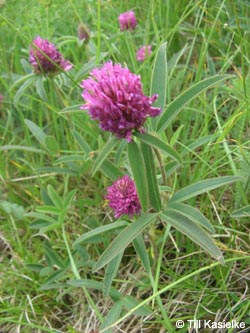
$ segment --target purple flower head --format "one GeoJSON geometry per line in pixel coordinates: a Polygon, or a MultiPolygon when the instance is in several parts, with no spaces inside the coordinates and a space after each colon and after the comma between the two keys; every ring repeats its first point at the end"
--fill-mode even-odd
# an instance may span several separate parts
{"type": "Polygon", "coordinates": [[[81,40],[87,40],[85,41],[89,40],[90,36],[88,28],[83,24],[81,22],[78,26],[77,33],[78,31],[78,38],[81,40]]]}
{"type": "Polygon", "coordinates": [[[131,218],[135,215],[140,213],[141,207],[134,182],[127,174],[112,184],[111,186],[107,188],[107,194],[105,199],[109,200],[109,206],[114,210],[115,214],[115,218],[119,218],[122,215],[129,215],[131,218]]]}
{"type": "Polygon", "coordinates": [[[30,53],[29,60],[33,68],[35,73],[40,74],[45,74],[56,73],[61,70],[66,71],[70,70],[73,66],[69,61],[65,60],[61,54],[57,49],[55,45],[42,38],[39,36],[34,39],[30,48],[30,53]]]}
{"type": "Polygon", "coordinates": [[[3,106],[4,101],[4,97],[1,93],[0,95],[0,110],[3,106]]]}
{"type": "Polygon", "coordinates": [[[139,61],[144,61],[146,57],[152,54],[151,45],[146,45],[148,46],[143,46],[137,51],[136,55],[136,59],[139,61]]]}
{"type": "Polygon", "coordinates": [[[137,24],[137,20],[133,11],[127,11],[129,12],[125,12],[119,15],[118,19],[121,31],[132,29],[132,30],[135,29],[135,28],[137,24]]]}
{"type": "Polygon", "coordinates": [[[119,138],[126,138],[128,142],[132,141],[132,131],[135,130],[143,131],[143,125],[147,117],[155,117],[160,113],[161,109],[152,105],[158,97],[157,93],[150,97],[144,95],[142,89],[142,85],[140,77],[130,72],[128,68],[124,68],[119,64],[112,64],[112,62],[106,62],[101,69],[95,69],[90,73],[91,77],[83,81],[81,86],[84,88],[82,96],[87,103],[80,108],[84,109],[88,109],[91,119],[98,120],[102,129],[114,133],[119,138]]]}

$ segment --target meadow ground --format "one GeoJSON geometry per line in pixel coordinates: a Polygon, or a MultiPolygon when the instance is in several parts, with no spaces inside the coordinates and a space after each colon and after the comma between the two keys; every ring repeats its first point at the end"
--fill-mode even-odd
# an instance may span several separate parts
{"type": "Polygon", "coordinates": [[[250,39],[250,5],[248,1],[132,0],[120,1],[82,0],[0,0],[0,304],[0,331],[4,333],[31,332],[91,333],[236,332],[250,326],[250,232],[250,169],[249,134],[250,106],[249,91],[250,39]],[[38,35],[54,44],[60,52],[74,67],[69,70],[41,72],[38,61],[52,64],[47,54],[34,55],[34,64],[29,62],[31,44],[38,35]],[[87,79],[94,68],[100,68],[109,61],[129,69],[130,75],[121,68],[111,82],[105,73],[102,83],[90,80],[89,97],[82,98],[82,81],[87,79]],[[161,114],[153,118],[150,105],[142,134],[137,112],[145,112],[147,100],[136,84],[135,74],[140,76],[145,96],[159,95],[153,106],[161,108],[161,114]],[[114,188],[112,200],[107,198],[107,187],[125,175],[131,176],[130,192],[121,192],[125,183],[114,188]],[[113,133],[101,129],[97,120],[91,119],[87,110],[79,109],[85,103],[99,114],[106,126],[115,126],[113,133]],[[128,28],[120,29],[118,15],[134,10],[137,22],[128,28]],[[116,107],[126,115],[134,127],[125,133],[116,123],[116,107]],[[136,53],[144,45],[152,45],[144,59],[137,60],[136,53]],[[118,208],[129,213],[114,218],[118,208]],[[132,121],[129,112],[134,112],[137,118],[132,121]],[[125,193],[127,202],[120,199],[125,193]]]}

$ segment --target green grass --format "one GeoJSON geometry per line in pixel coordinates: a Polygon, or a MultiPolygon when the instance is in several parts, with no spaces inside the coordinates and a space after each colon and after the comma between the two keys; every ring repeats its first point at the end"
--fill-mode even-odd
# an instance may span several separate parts
{"type": "MultiPolygon", "coordinates": [[[[65,333],[116,332],[153,333],[176,332],[175,322],[180,319],[186,322],[185,327],[177,332],[187,332],[187,320],[195,319],[225,321],[238,320],[249,326],[250,301],[248,292],[249,278],[249,217],[232,218],[233,211],[249,205],[249,142],[249,78],[250,46],[249,41],[250,7],[247,1],[132,0],[122,1],[37,1],[11,1],[0,2],[0,93],[5,97],[0,109],[0,329],[4,332],[61,332],[65,333]],[[142,170],[136,165],[131,168],[127,157],[125,140],[116,141],[109,147],[105,146],[112,136],[99,128],[79,106],[83,103],[81,81],[87,78],[90,70],[109,60],[120,63],[141,76],[145,95],[150,94],[153,65],[159,47],[167,41],[167,66],[166,107],[185,91],[202,80],[218,74],[232,74],[236,76],[221,82],[202,92],[187,104],[163,132],[154,133],[182,157],[182,165],[177,166],[169,156],[160,152],[155,162],[161,197],[167,202],[172,193],[202,180],[225,176],[244,176],[243,180],[188,199],[187,203],[197,208],[208,218],[216,231],[212,238],[225,256],[225,265],[219,264],[188,238],[165,222],[158,220],[146,228],[136,246],[128,245],[119,260],[109,262],[108,266],[113,275],[111,280],[107,279],[104,268],[93,273],[92,269],[121,229],[115,228],[106,233],[96,235],[85,242],[74,243],[80,236],[108,224],[116,223],[112,212],[104,199],[107,187],[120,175],[134,172],[139,175],[142,170]],[[56,44],[65,57],[75,65],[73,69],[54,78],[34,76],[28,60],[30,43],[38,35],[56,44]],[[135,31],[119,31],[118,14],[133,9],[139,22],[135,31]],[[136,50],[144,44],[152,44],[153,55],[140,64],[135,57],[136,50]],[[90,29],[90,40],[81,44],[77,37],[77,26],[82,22],[90,29]],[[51,218],[57,223],[46,229],[51,218]],[[103,293],[103,283],[107,289],[103,293]]],[[[130,221],[126,216],[120,220],[130,221]]]]}

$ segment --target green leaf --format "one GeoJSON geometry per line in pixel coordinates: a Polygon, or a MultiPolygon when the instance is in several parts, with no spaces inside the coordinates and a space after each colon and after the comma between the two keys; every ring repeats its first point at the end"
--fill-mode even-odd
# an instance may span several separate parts
{"type": "Polygon", "coordinates": [[[209,78],[203,80],[195,84],[190,88],[185,91],[171,102],[167,107],[165,111],[161,116],[158,122],[157,131],[160,132],[166,129],[169,124],[179,113],[184,107],[185,105],[202,92],[216,84],[222,81],[234,78],[236,76],[232,75],[216,75],[209,78]]]}
{"type": "Polygon", "coordinates": [[[212,238],[201,228],[193,221],[176,211],[169,208],[161,214],[162,219],[166,221],[182,233],[184,234],[197,244],[207,252],[214,258],[223,264],[223,256],[221,252],[218,247],[214,243],[212,238]]]}
{"type": "Polygon", "coordinates": [[[180,203],[171,203],[173,204],[169,204],[168,207],[173,210],[177,211],[181,214],[185,216],[210,232],[214,234],[215,230],[213,226],[207,218],[197,209],[193,207],[186,204],[180,203]]]}
{"type": "Polygon", "coordinates": [[[65,266],[61,257],[48,245],[44,245],[44,249],[46,258],[47,261],[50,266],[54,266],[55,265],[63,269],[65,266]]]}
{"type": "Polygon", "coordinates": [[[182,161],[180,155],[170,146],[158,138],[150,134],[146,133],[140,134],[142,133],[137,133],[135,134],[139,139],[139,140],[149,145],[153,148],[159,149],[160,150],[170,157],[175,160],[179,163],[182,164],[182,161]]]}
{"type": "Polygon", "coordinates": [[[65,269],[58,269],[58,270],[52,273],[44,282],[42,286],[42,287],[48,285],[52,284],[53,282],[62,278],[66,276],[65,269]]]}
{"type": "Polygon", "coordinates": [[[116,138],[112,137],[111,138],[105,145],[102,149],[102,150],[98,155],[95,161],[94,162],[92,169],[92,176],[98,171],[104,161],[114,148],[116,146],[117,142],[116,138]]]}
{"type": "MultiPolygon", "coordinates": [[[[74,279],[76,280],[71,280],[67,281],[67,284],[76,287],[83,287],[89,289],[93,289],[97,290],[102,291],[103,286],[102,282],[97,281],[89,279],[74,279]]],[[[110,289],[110,293],[109,295],[111,298],[119,300],[122,296],[122,294],[114,288],[112,288],[110,289]]]]}
{"type": "Polygon", "coordinates": [[[63,198],[63,206],[67,208],[70,206],[77,192],[77,189],[75,189],[71,191],[63,198]]]}
{"type": "Polygon", "coordinates": [[[159,190],[159,188],[156,175],[156,171],[154,162],[154,158],[151,147],[148,145],[142,142],[141,145],[141,149],[146,169],[146,174],[148,186],[149,199],[152,206],[155,210],[156,211],[160,211],[161,209],[161,200],[159,190]]]}
{"type": "Polygon", "coordinates": [[[29,218],[32,217],[30,218],[35,218],[39,220],[46,221],[52,224],[57,223],[57,220],[56,220],[50,216],[46,215],[42,213],[36,212],[28,212],[30,213],[26,213],[24,216],[29,218]]]}
{"type": "Polygon", "coordinates": [[[120,253],[124,251],[129,244],[131,242],[142,233],[142,231],[159,215],[157,214],[145,214],[140,217],[134,222],[132,223],[121,232],[112,242],[104,252],[99,259],[93,269],[93,273],[97,271],[106,265],[115,257],[120,253]]]}
{"type": "Polygon", "coordinates": [[[46,92],[44,88],[44,79],[42,75],[38,75],[36,82],[36,89],[38,94],[43,101],[48,101],[46,92]]]}
{"type": "Polygon", "coordinates": [[[108,263],[105,272],[105,274],[103,282],[103,293],[105,298],[109,295],[112,283],[116,275],[120,264],[123,256],[123,252],[121,252],[113,259],[108,263]]]}
{"type": "MultiPolygon", "coordinates": [[[[14,97],[13,103],[16,108],[18,105],[19,100],[24,94],[25,90],[26,90],[37,80],[37,76],[32,73],[32,74],[27,75],[25,78],[26,80],[17,91],[14,97]]],[[[12,88],[18,83],[22,80],[20,80],[14,84],[12,88]]]]}
{"type": "MultiPolygon", "coordinates": [[[[47,221],[41,220],[37,220],[33,222],[29,225],[30,230],[31,229],[36,229],[47,228],[47,227],[52,225],[52,223],[47,221]]],[[[57,222],[56,223],[57,225],[57,222]]]]}
{"type": "MultiPolygon", "coordinates": [[[[150,95],[157,94],[158,94],[158,97],[154,104],[155,107],[160,107],[163,113],[165,106],[166,102],[166,98],[167,72],[167,65],[166,50],[167,44],[165,41],[159,48],[156,55],[153,67],[151,82],[151,88],[150,95]]],[[[158,118],[151,118],[151,123],[154,130],[155,130],[157,123],[158,118]]]]}
{"type": "Polygon", "coordinates": [[[57,155],[59,153],[60,149],[58,144],[55,138],[55,137],[48,135],[45,139],[45,143],[47,150],[48,148],[49,153],[53,155],[57,155]]]}
{"type": "Polygon", "coordinates": [[[11,150],[18,150],[36,153],[42,154],[46,154],[47,153],[43,150],[27,146],[15,145],[3,145],[5,146],[0,146],[0,151],[11,150]]]}
{"type": "Polygon", "coordinates": [[[61,215],[62,211],[63,210],[59,207],[52,206],[46,205],[42,206],[36,208],[37,212],[39,212],[47,214],[57,215],[61,215]]]}
{"type": "Polygon", "coordinates": [[[76,172],[75,171],[68,168],[55,167],[45,166],[47,167],[42,167],[35,170],[38,174],[46,173],[57,174],[64,174],[76,176],[76,172]]]}
{"type": "Polygon", "coordinates": [[[23,206],[18,205],[18,204],[2,200],[0,200],[0,210],[8,215],[10,215],[17,219],[22,219],[25,211],[23,206]]]}
{"type": "Polygon", "coordinates": [[[147,181],[146,170],[143,158],[141,151],[138,146],[135,142],[132,142],[128,144],[128,157],[133,176],[136,186],[137,192],[143,211],[146,211],[148,202],[148,188],[147,181]]]}
{"type": "Polygon", "coordinates": [[[73,244],[74,246],[82,242],[91,242],[91,240],[107,232],[109,232],[113,230],[117,230],[118,229],[123,228],[128,225],[128,222],[124,221],[119,221],[114,223],[113,223],[102,226],[88,232],[79,237],[73,244]]]}
{"type": "Polygon", "coordinates": [[[73,155],[67,155],[60,157],[52,163],[55,165],[61,164],[64,163],[69,163],[79,161],[85,161],[85,156],[83,155],[71,154],[73,155]]]}
{"type": "Polygon", "coordinates": [[[73,130],[72,133],[80,148],[83,149],[84,152],[88,154],[91,152],[91,149],[89,145],[83,137],[75,130],[73,130]]]}
{"type": "Polygon", "coordinates": [[[100,329],[102,332],[103,333],[112,333],[113,331],[113,330],[110,326],[118,320],[120,316],[122,310],[123,304],[122,300],[118,300],[120,301],[114,303],[110,310],[105,317],[100,327],[100,329]],[[105,329],[105,327],[109,327],[110,328],[105,329]]]}
{"type": "Polygon", "coordinates": [[[250,216],[250,205],[248,206],[246,206],[233,212],[231,215],[231,216],[235,218],[248,217],[250,216]]]}
{"type": "Polygon", "coordinates": [[[29,119],[25,119],[24,121],[27,126],[28,127],[30,131],[42,146],[46,146],[45,141],[47,136],[42,129],[29,119]]]}
{"type": "Polygon", "coordinates": [[[139,257],[144,267],[145,271],[149,274],[151,274],[151,269],[150,262],[147,250],[145,244],[144,239],[142,234],[141,234],[136,238],[134,239],[133,244],[137,254],[139,257]]]}
{"type": "MultiPolygon", "coordinates": [[[[140,302],[131,296],[129,294],[122,299],[123,304],[127,311],[129,311],[135,307],[137,307],[140,303],[140,302]]],[[[149,307],[144,305],[145,306],[142,306],[135,311],[134,314],[138,316],[147,316],[152,315],[152,311],[149,307]]]]}
{"type": "Polygon", "coordinates": [[[81,109],[82,104],[77,105],[69,106],[61,110],[59,113],[70,113],[75,112],[79,113],[80,112],[82,113],[83,111],[81,109]]]}
{"type": "Polygon", "coordinates": [[[63,200],[54,189],[51,185],[48,185],[47,188],[47,192],[50,198],[53,203],[59,210],[64,208],[63,201],[63,200]]]}
{"type": "Polygon", "coordinates": [[[121,177],[125,174],[114,164],[108,160],[105,160],[102,164],[100,168],[103,173],[108,177],[113,180],[117,180],[117,178],[121,177]]]}
{"type": "Polygon", "coordinates": [[[170,198],[169,203],[185,201],[186,200],[201,194],[217,188],[234,182],[239,181],[243,179],[243,177],[237,176],[222,176],[224,177],[206,179],[190,185],[186,187],[185,187],[178,191],[170,198]]]}

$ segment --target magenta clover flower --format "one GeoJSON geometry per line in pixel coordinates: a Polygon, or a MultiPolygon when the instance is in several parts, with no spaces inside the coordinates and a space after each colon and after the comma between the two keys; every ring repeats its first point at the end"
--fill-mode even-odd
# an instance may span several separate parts
{"type": "Polygon", "coordinates": [[[112,64],[112,62],[106,62],[101,69],[95,69],[90,73],[90,77],[82,82],[83,91],[82,96],[87,103],[80,108],[84,109],[88,109],[91,119],[98,120],[102,129],[113,133],[119,138],[126,138],[128,142],[132,141],[132,130],[143,132],[143,125],[147,117],[155,117],[160,113],[161,109],[152,105],[158,97],[157,93],[150,97],[144,95],[142,89],[142,85],[140,77],[130,72],[128,68],[124,68],[119,64],[112,64]]]}
{"type": "Polygon", "coordinates": [[[122,215],[129,215],[131,219],[131,217],[140,213],[141,207],[134,182],[128,175],[126,175],[114,182],[111,186],[107,188],[107,194],[105,198],[109,201],[109,206],[113,209],[115,214],[115,218],[119,218],[122,215]]]}
{"type": "Polygon", "coordinates": [[[121,31],[135,29],[135,28],[137,24],[137,20],[135,16],[134,11],[126,11],[128,12],[121,13],[118,18],[119,23],[121,31]]]}
{"type": "Polygon", "coordinates": [[[66,71],[70,70],[73,66],[70,62],[64,59],[62,55],[57,49],[55,45],[44,39],[39,36],[34,39],[30,48],[29,61],[33,67],[34,72],[38,74],[47,74],[59,72],[61,70],[66,71]]]}
{"type": "Polygon", "coordinates": [[[81,40],[85,40],[85,41],[89,40],[90,36],[90,34],[88,28],[82,23],[81,22],[78,26],[77,33],[78,31],[78,38],[81,40]]]}
{"type": "Polygon", "coordinates": [[[137,51],[136,55],[136,59],[139,61],[143,61],[147,58],[146,57],[152,54],[151,45],[146,45],[148,46],[143,46],[137,51]]]}

